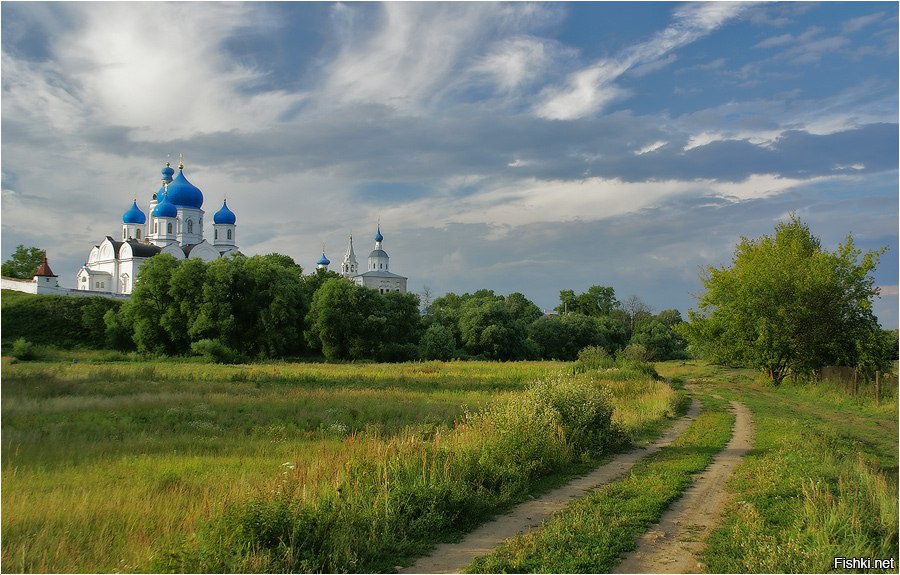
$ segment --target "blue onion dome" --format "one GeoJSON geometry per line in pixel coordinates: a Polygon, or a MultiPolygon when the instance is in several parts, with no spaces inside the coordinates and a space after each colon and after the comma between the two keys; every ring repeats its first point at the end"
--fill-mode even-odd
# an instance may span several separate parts
{"type": "Polygon", "coordinates": [[[161,201],[157,204],[152,213],[155,217],[162,218],[172,218],[177,217],[177,208],[169,199],[167,195],[163,195],[161,201]]]}
{"type": "Polygon", "coordinates": [[[383,241],[383,237],[380,231],[380,223],[379,225],[376,234],[374,238],[376,242],[381,242],[383,241]]]}
{"type": "Polygon", "coordinates": [[[169,183],[172,182],[175,171],[171,166],[169,162],[167,162],[165,167],[161,171],[163,178],[162,178],[165,183],[169,183]]]}
{"type": "Polygon", "coordinates": [[[228,224],[233,225],[236,221],[236,217],[234,213],[227,207],[227,201],[223,201],[223,205],[221,209],[214,214],[214,224],[228,224]]]}
{"type": "Polygon", "coordinates": [[[174,179],[168,186],[166,195],[169,202],[180,207],[197,208],[201,208],[203,203],[203,196],[200,190],[186,179],[180,166],[177,176],[174,179]]]}
{"type": "Polygon", "coordinates": [[[326,266],[330,264],[330,260],[326,257],[325,253],[323,251],[322,257],[317,261],[317,265],[321,265],[326,266]]]}
{"type": "Polygon", "coordinates": [[[131,208],[123,214],[122,219],[123,223],[128,224],[145,224],[146,220],[146,216],[138,207],[135,200],[131,208]]]}

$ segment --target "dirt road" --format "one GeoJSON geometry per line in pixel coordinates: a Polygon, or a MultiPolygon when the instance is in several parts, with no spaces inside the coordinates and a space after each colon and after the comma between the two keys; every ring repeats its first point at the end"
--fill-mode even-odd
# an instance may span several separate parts
{"type": "Polygon", "coordinates": [[[724,485],[742,458],[751,449],[754,430],[749,410],[742,404],[732,401],[731,405],[736,417],[731,440],[709,467],[696,478],[693,484],[675,504],[664,514],[659,523],[646,532],[637,542],[637,549],[629,555],[614,569],[612,573],[698,573],[703,571],[703,566],[695,559],[702,548],[705,537],[718,523],[721,511],[728,498],[724,485]]]}
{"type": "Polygon", "coordinates": [[[438,545],[431,554],[420,559],[411,566],[401,569],[399,573],[450,573],[459,572],[478,556],[487,554],[506,539],[538,525],[553,513],[559,511],[572,499],[585,496],[589,490],[612,481],[627,473],[636,462],[668,445],[681,434],[700,412],[701,406],[697,400],[693,399],[687,415],[679,420],[662,436],[648,447],[636,449],[618,456],[608,463],[599,467],[592,472],[538,498],[521,504],[505,515],[483,525],[469,534],[459,543],[438,545]]]}

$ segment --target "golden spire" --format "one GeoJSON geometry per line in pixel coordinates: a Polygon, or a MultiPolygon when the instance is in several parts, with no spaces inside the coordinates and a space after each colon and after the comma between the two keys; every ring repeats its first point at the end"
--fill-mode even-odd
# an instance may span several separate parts
{"type": "Polygon", "coordinates": [[[184,166],[183,161],[183,153],[180,153],[179,156],[179,167],[178,165],[179,170],[183,170],[184,166]]]}

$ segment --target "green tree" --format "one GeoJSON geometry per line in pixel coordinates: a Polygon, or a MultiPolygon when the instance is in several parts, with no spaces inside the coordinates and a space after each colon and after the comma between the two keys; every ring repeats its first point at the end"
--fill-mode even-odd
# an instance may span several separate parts
{"type": "Polygon", "coordinates": [[[789,221],[777,224],[774,236],[765,235],[755,240],[743,238],[736,248],[731,267],[709,267],[701,278],[705,291],[700,297],[698,309],[689,311],[690,323],[680,326],[681,331],[695,348],[714,361],[727,364],[747,365],[763,370],[777,386],[788,374],[809,374],[824,365],[855,365],[869,344],[872,332],[880,329],[872,312],[872,300],[877,294],[873,273],[883,250],[863,253],[855,247],[851,236],[833,252],[825,251],[806,225],[793,214],[789,221]]]}
{"type": "Polygon", "coordinates": [[[655,361],[671,359],[675,353],[677,341],[676,335],[669,326],[656,318],[652,318],[642,321],[630,340],[630,344],[638,344],[645,347],[648,355],[648,360],[655,361]]]}
{"type": "Polygon", "coordinates": [[[0,267],[0,272],[4,276],[12,278],[27,279],[33,278],[45,256],[45,252],[37,247],[26,247],[20,244],[16,248],[15,252],[0,267]]]}
{"type": "Polygon", "coordinates": [[[593,285],[584,293],[576,295],[573,290],[561,290],[560,295],[560,305],[555,308],[558,313],[577,313],[596,317],[609,315],[618,305],[613,287],[593,285]]]}
{"type": "Polygon", "coordinates": [[[505,304],[501,295],[499,300],[494,297],[472,297],[463,304],[459,322],[460,336],[467,352],[473,355],[496,360],[509,360],[522,358],[526,355],[525,341],[526,337],[525,326],[515,318],[505,304]]]}
{"type": "MultiPolygon", "coordinates": [[[[248,357],[284,357],[300,353],[303,348],[303,323],[307,309],[298,268],[289,257],[269,253],[263,256],[222,258],[209,264],[203,284],[202,302],[190,329],[193,342],[202,339],[216,339],[228,347],[248,357]]],[[[190,315],[187,310],[180,314],[187,319],[190,315]]],[[[191,293],[187,302],[196,295],[191,293]]]]}
{"type": "Polygon", "coordinates": [[[185,352],[184,348],[179,348],[179,342],[172,339],[163,319],[174,302],[169,290],[171,278],[180,262],[169,254],[159,254],[145,261],[138,274],[130,300],[120,310],[121,318],[129,320],[133,339],[139,352],[166,355],[174,355],[185,352]]]}
{"type": "Polygon", "coordinates": [[[543,317],[533,322],[528,329],[529,338],[538,346],[539,353],[542,358],[569,361],[574,361],[577,357],[579,351],[585,347],[594,345],[603,346],[608,343],[601,329],[601,322],[596,318],[580,314],[567,314],[543,317]]]}
{"type": "Polygon", "coordinates": [[[336,360],[370,358],[374,356],[375,349],[373,328],[377,327],[376,311],[378,303],[376,298],[379,294],[373,290],[355,284],[342,278],[331,278],[326,280],[316,292],[307,317],[307,340],[318,345],[327,359],[336,360]]]}
{"type": "Polygon", "coordinates": [[[432,324],[424,333],[420,341],[420,357],[423,359],[430,359],[446,361],[452,359],[456,351],[456,342],[452,331],[440,324],[432,324]]]}

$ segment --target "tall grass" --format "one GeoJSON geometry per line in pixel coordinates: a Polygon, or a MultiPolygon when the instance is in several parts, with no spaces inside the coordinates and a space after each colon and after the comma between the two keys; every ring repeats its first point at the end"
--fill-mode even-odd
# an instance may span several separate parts
{"type": "Polygon", "coordinates": [[[623,440],[620,432],[613,423],[608,392],[591,379],[560,375],[536,381],[521,394],[507,395],[477,413],[469,414],[446,434],[436,434],[427,442],[401,435],[375,447],[370,454],[332,471],[334,480],[318,485],[312,494],[307,479],[285,483],[273,491],[229,507],[221,519],[212,522],[194,546],[186,545],[166,555],[154,567],[168,571],[281,571],[328,572],[387,571],[400,558],[415,555],[445,534],[458,531],[522,498],[537,480],[573,463],[594,460],[623,440]]]}
{"type": "Polygon", "coordinates": [[[564,364],[548,362],[509,363],[439,362],[392,365],[270,364],[231,366],[188,363],[122,362],[111,364],[5,363],[2,389],[2,558],[4,567],[15,571],[282,570],[385,570],[393,568],[390,557],[411,556],[517,500],[550,475],[598,454],[666,417],[675,393],[653,379],[611,382],[598,373],[557,376],[564,364]],[[593,415],[612,411],[603,433],[592,435],[593,415]],[[655,400],[660,408],[653,414],[648,408],[655,400]]]}
{"type": "Polygon", "coordinates": [[[704,380],[697,385],[745,403],[753,411],[756,434],[753,450],[738,467],[728,487],[735,495],[723,514],[723,525],[708,537],[704,560],[710,572],[828,572],[834,570],[833,557],[898,558],[898,449],[897,404],[877,406],[873,398],[847,396],[837,385],[825,382],[817,384],[787,381],[775,389],[754,372],[703,365],[670,364],[659,368],[670,376],[704,380]]]}
{"type": "Polygon", "coordinates": [[[625,478],[597,489],[593,494],[573,502],[560,512],[550,517],[538,528],[509,539],[488,555],[478,558],[467,569],[468,573],[605,573],[614,567],[622,554],[634,549],[636,538],[658,520],[667,507],[691,484],[693,474],[703,471],[728,441],[734,416],[725,411],[724,402],[705,397],[705,410],[672,445],[638,463],[625,478]]]}

